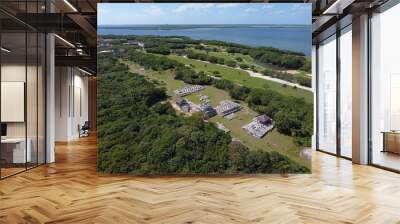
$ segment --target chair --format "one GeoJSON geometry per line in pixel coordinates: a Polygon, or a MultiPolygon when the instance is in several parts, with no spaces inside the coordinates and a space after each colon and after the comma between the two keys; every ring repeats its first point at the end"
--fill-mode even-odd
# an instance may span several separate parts
{"type": "Polygon", "coordinates": [[[84,137],[85,137],[89,136],[89,132],[90,126],[89,121],[85,121],[85,122],[80,128],[80,125],[78,125],[79,134],[79,138],[84,137]]]}

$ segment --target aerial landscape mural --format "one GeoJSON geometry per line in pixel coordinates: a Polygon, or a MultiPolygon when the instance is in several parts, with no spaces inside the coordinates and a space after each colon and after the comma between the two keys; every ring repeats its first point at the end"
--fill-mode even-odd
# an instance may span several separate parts
{"type": "Polygon", "coordinates": [[[233,3],[210,4],[98,3],[98,171],[104,173],[124,173],[144,175],[191,174],[245,174],[278,173],[311,173],[311,139],[313,132],[313,95],[311,87],[311,4],[233,3]]]}

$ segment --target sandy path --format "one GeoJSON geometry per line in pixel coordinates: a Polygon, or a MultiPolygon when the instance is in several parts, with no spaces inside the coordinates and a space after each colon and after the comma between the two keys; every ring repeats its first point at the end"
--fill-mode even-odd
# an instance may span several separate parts
{"type": "MultiPolygon", "coordinates": [[[[249,70],[242,69],[239,67],[230,67],[226,65],[216,64],[218,65],[230,68],[232,68],[244,71],[248,73],[251,77],[259,78],[267,80],[272,81],[283,84],[285,84],[292,87],[296,86],[297,88],[312,92],[313,91],[312,88],[304,86],[284,80],[276,78],[274,78],[270,76],[266,76],[260,73],[249,70]]],[[[196,59],[190,59],[211,64],[213,64],[213,63],[196,59]]],[[[187,56],[185,54],[183,57],[187,58],[187,56]]]]}
{"type": "Polygon", "coordinates": [[[235,68],[244,71],[246,71],[252,77],[260,78],[263,79],[276,82],[283,84],[285,84],[289,86],[295,86],[300,89],[306,90],[312,92],[312,88],[300,85],[296,83],[294,83],[284,80],[276,78],[274,78],[270,76],[266,76],[260,73],[254,72],[250,70],[246,70],[239,68],[235,68]]]}

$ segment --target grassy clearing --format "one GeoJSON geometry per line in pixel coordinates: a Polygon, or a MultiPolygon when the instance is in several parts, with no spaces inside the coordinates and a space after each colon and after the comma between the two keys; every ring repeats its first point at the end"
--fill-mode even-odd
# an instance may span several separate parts
{"type": "Polygon", "coordinates": [[[121,61],[122,62],[128,65],[131,72],[141,74],[148,78],[148,79],[159,82],[161,84],[166,87],[168,96],[173,96],[173,90],[181,88],[186,85],[183,81],[177,80],[174,79],[174,75],[172,71],[163,71],[163,72],[148,70],[143,71],[141,70],[141,66],[133,62],[121,61]]]}
{"type": "MultiPolygon", "coordinates": [[[[226,60],[234,60],[239,64],[244,63],[250,66],[253,65],[254,65],[257,71],[260,72],[264,70],[266,68],[265,67],[257,63],[253,58],[248,55],[246,55],[239,53],[229,53],[224,50],[226,49],[222,49],[222,50],[218,52],[214,52],[210,51],[208,52],[209,55],[218,57],[223,58],[226,60]],[[239,57],[243,59],[243,61],[241,62],[237,61],[236,58],[239,57]]],[[[204,50],[200,50],[192,48],[189,49],[195,52],[206,54],[207,52],[204,50]]]]}
{"type": "Polygon", "coordinates": [[[309,166],[308,162],[299,157],[299,147],[294,144],[290,136],[283,135],[274,129],[263,138],[262,139],[258,139],[254,137],[247,134],[241,127],[246,124],[250,123],[254,116],[253,111],[249,111],[245,108],[236,114],[235,118],[231,120],[218,116],[216,116],[210,119],[211,122],[220,122],[231,131],[230,133],[232,137],[239,139],[247,146],[253,150],[258,150],[277,151],[284,154],[288,156],[294,160],[304,165],[309,166]]]}
{"type": "MultiPolygon", "coordinates": [[[[212,117],[209,121],[214,123],[218,122],[222,123],[226,127],[231,130],[231,136],[240,140],[248,147],[253,150],[258,150],[277,151],[306,166],[310,166],[309,162],[299,157],[300,148],[294,144],[291,137],[282,134],[275,130],[267,134],[264,138],[260,139],[255,138],[247,134],[241,127],[249,123],[258,114],[249,108],[246,103],[242,102],[240,103],[243,108],[240,112],[237,112],[235,118],[231,120],[218,116],[212,117]]],[[[159,82],[166,87],[168,95],[173,96],[173,90],[183,87],[186,84],[182,81],[174,79],[174,74],[170,71],[159,72],[146,70],[143,74],[148,78],[159,82]]],[[[221,90],[211,86],[210,86],[205,89],[196,93],[186,96],[187,99],[195,103],[200,103],[200,95],[207,95],[211,101],[212,106],[217,106],[221,100],[233,100],[226,91],[221,90]]],[[[124,62],[130,66],[131,72],[139,73],[141,67],[134,63],[128,62],[124,62]]]]}
{"type": "Polygon", "coordinates": [[[192,64],[196,71],[203,71],[211,75],[213,71],[218,71],[222,77],[235,83],[252,88],[267,88],[278,92],[283,95],[304,98],[306,102],[311,103],[313,102],[313,97],[311,92],[304,90],[299,89],[295,89],[291,87],[283,87],[283,85],[279,83],[259,78],[251,77],[247,72],[236,69],[223,66],[216,64],[212,64],[175,55],[170,55],[166,57],[168,57],[175,60],[188,65],[192,64]]]}

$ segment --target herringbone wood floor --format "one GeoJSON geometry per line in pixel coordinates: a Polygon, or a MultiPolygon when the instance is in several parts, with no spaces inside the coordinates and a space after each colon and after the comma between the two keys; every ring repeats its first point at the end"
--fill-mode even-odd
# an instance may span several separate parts
{"type": "Polygon", "coordinates": [[[286,178],[278,175],[227,177],[163,177],[153,178],[121,176],[99,176],[96,172],[96,139],[92,137],[80,141],[57,145],[57,163],[40,167],[10,178],[0,181],[0,223],[152,223],[305,223],[400,223],[400,175],[366,166],[352,165],[349,161],[337,158],[321,153],[313,153],[313,175],[293,175],[286,178]]]}

